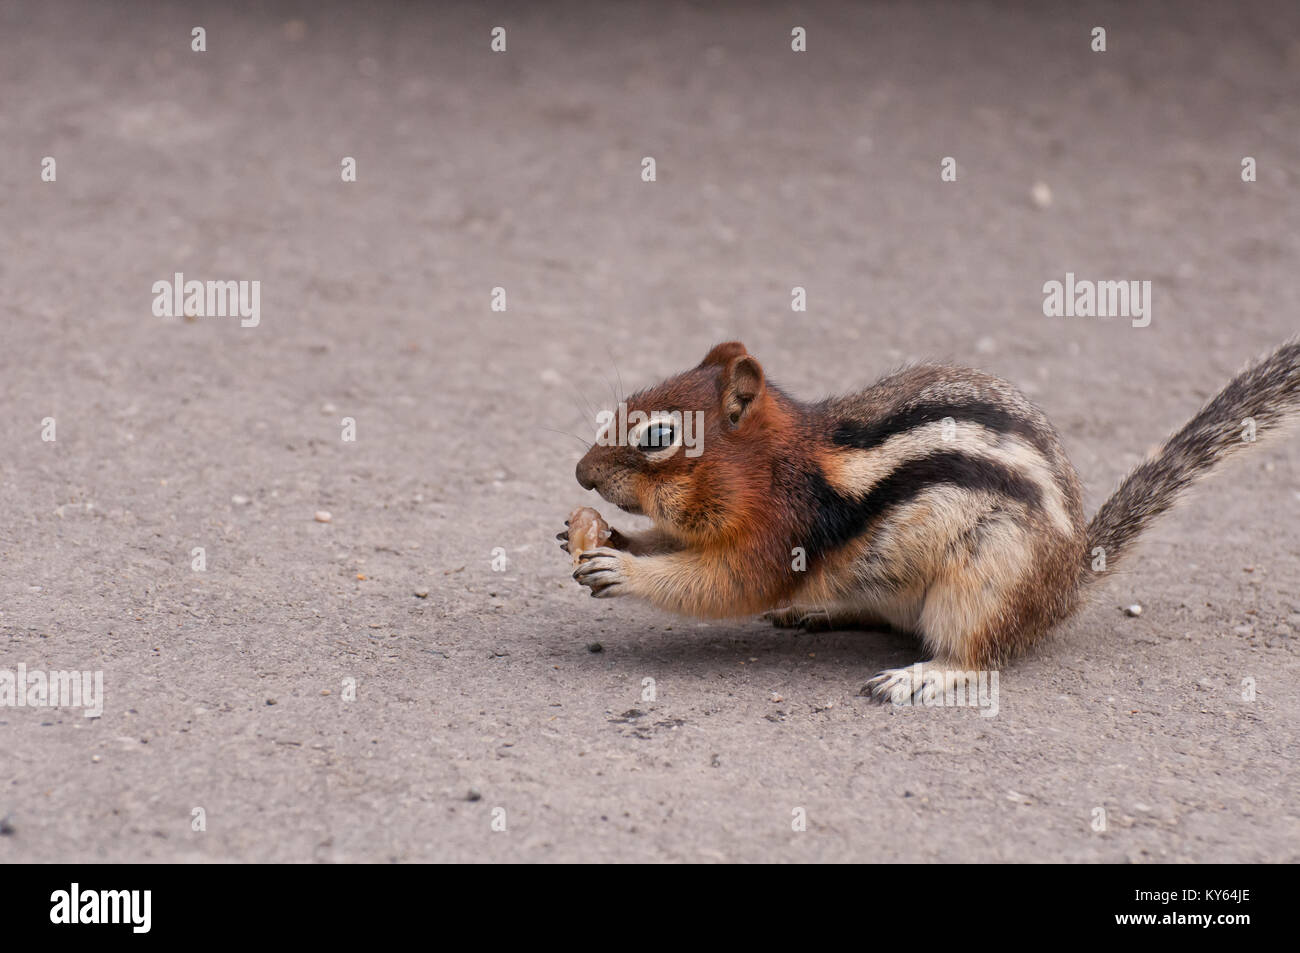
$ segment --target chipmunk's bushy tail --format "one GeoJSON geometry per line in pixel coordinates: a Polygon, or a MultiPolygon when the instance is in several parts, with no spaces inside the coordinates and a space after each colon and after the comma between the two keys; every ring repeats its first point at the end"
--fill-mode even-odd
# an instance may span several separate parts
{"type": "Polygon", "coordinates": [[[1136,537],[1175,503],[1180,494],[1226,456],[1251,445],[1251,435],[1264,439],[1300,415],[1300,339],[1293,340],[1238,375],[1178,432],[1171,436],[1156,455],[1129,474],[1088,525],[1088,552],[1095,557],[1098,546],[1104,551],[1105,569],[1111,569],[1127,553],[1136,537]]]}

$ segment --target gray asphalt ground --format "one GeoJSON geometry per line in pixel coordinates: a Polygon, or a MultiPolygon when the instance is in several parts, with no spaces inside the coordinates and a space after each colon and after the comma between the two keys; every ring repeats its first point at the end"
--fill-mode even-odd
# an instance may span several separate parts
{"type": "Polygon", "coordinates": [[[574,482],[573,464],[595,428],[590,408],[697,362],[714,342],[742,338],[773,378],[804,398],[856,388],[910,359],[941,358],[979,366],[1018,382],[1054,419],[1097,507],[1121,476],[1245,363],[1300,327],[1300,8],[1293,4],[800,4],[749,9],[684,4],[457,7],[1,3],[0,19],[0,669],[103,671],[104,711],[0,707],[0,861],[1297,861],[1300,447],[1294,438],[1261,444],[1160,526],[1085,611],[1000,676],[1000,710],[876,708],[857,693],[872,673],[920,658],[907,638],[878,632],[788,633],[752,620],[702,624],[580,590],[553,538],[571,507],[594,500],[574,482]],[[1153,322],[1043,317],[1041,285],[1066,274],[1153,282],[1153,322]],[[189,278],[261,281],[261,324],[154,317],[152,284],[180,271],[189,278]],[[488,50],[494,25],[507,27],[507,53],[488,50]],[[940,182],[941,157],[957,158],[958,181],[940,182]],[[790,311],[792,286],[807,288],[808,312],[790,311]],[[794,25],[807,27],[808,52],[789,50],[794,25]],[[1089,50],[1094,25],[1108,28],[1107,52],[1089,50]],[[641,182],[641,157],[656,157],[658,181],[641,182]],[[1258,181],[1241,181],[1242,157],[1257,158],[1258,181]],[[206,28],[207,52],[190,51],[192,27],[206,28]],[[357,159],[357,182],[341,182],[342,157],[357,159]],[[40,181],[43,156],[57,159],[57,181],[40,181]],[[507,312],[489,309],[495,286],[507,289],[507,312]],[[341,440],[341,417],[356,419],[356,442],[341,440]]]}

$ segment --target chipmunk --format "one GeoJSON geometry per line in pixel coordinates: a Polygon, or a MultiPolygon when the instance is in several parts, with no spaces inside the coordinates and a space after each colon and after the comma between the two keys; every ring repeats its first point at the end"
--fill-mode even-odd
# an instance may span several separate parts
{"type": "MultiPolygon", "coordinates": [[[[641,534],[613,531],[605,546],[581,554],[573,577],[596,597],[633,596],[686,615],[721,618],[766,612],[774,625],[822,629],[889,627],[918,635],[932,659],[921,665],[953,676],[1002,664],[1073,612],[1091,585],[1128,555],[1137,536],[1215,463],[1300,414],[1300,343],[1297,338],[1238,375],[1154,455],[1131,472],[1089,522],[1084,516],[1079,478],[1048,419],[1012,385],[978,370],[924,363],[892,374],[860,393],[809,403],[798,401],[767,380],[758,361],[738,341],[716,345],[698,366],[630,397],[620,407],[626,441],[598,440],[575,467],[578,484],[630,513],[648,515],[654,528],[641,534]],[[683,412],[703,411],[700,454],[681,452],[683,412]]],[[[862,691],[879,700],[919,691],[910,668],[876,674],[862,691]]]]}

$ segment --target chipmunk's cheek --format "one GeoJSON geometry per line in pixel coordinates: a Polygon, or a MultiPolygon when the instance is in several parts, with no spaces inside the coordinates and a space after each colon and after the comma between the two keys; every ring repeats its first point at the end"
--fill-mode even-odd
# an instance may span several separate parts
{"type": "Polygon", "coordinates": [[[639,514],[643,512],[639,493],[637,491],[637,477],[621,478],[600,489],[601,494],[605,499],[631,514],[639,514]]]}
{"type": "Polygon", "coordinates": [[[658,521],[676,524],[688,497],[688,488],[675,482],[664,481],[656,485],[652,484],[647,486],[644,497],[647,501],[646,513],[658,521]]]}

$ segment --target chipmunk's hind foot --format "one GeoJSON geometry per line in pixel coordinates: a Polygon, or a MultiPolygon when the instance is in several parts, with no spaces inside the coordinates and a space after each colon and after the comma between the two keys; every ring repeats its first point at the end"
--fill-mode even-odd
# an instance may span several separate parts
{"type": "Polygon", "coordinates": [[[909,704],[915,700],[922,687],[915,677],[917,665],[902,668],[886,669],[873,676],[862,688],[858,694],[880,704],[909,704]]]}
{"type": "Polygon", "coordinates": [[[792,606],[765,612],[759,618],[770,623],[776,628],[797,629],[809,632],[830,630],[830,613],[826,610],[807,607],[792,606]]]}
{"type": "Polygon", "coordinates": [[[871,630],[888,629],[890,624],[881,617],[858,611],[800,606],[791,606],[763,613],[760,618],[771,623],[776,628],[796,629],[806,632],[818,632],[842,630],[871,630]]]}
{"type": "Polygon", "coordinates": [[[880,704],[890,703],[903,706],[928,706],[956,696],[960,687],[962,699],[967,698],[974,673],[949,660],[936,659],[901,668],[884,670],[871,678],[858,693],[880,704]]]}

